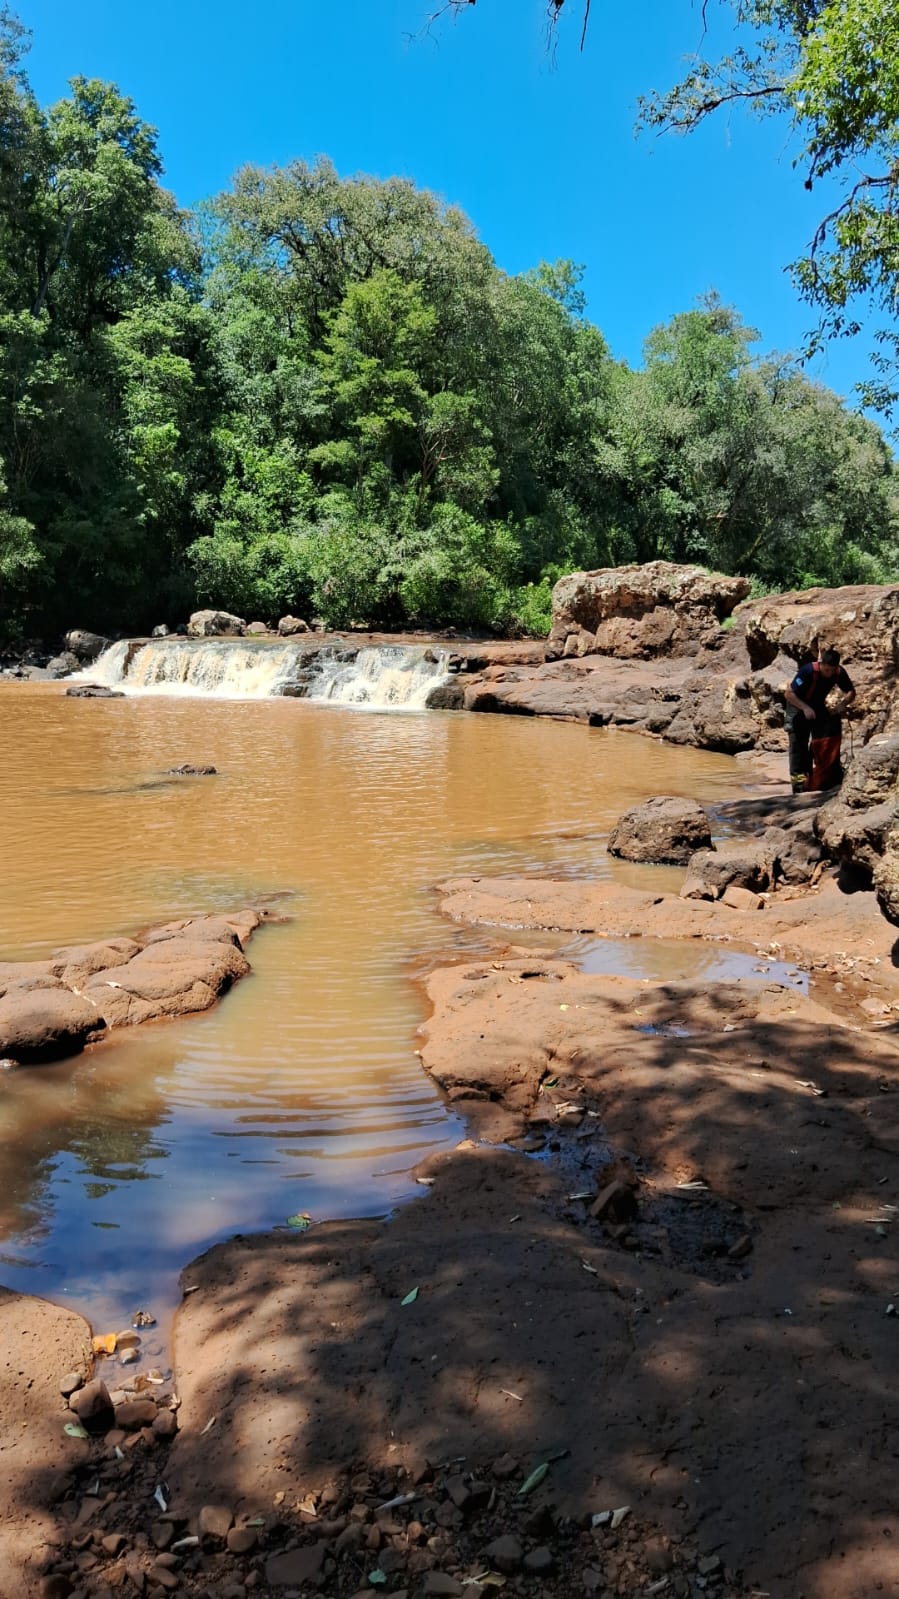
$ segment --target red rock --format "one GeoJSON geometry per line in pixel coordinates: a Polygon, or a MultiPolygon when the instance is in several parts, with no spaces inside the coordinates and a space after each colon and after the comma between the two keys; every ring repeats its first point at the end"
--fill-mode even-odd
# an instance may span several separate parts
{"type": "Polygon", "coordinates": [[[224,1541],[233,1523],[233,1514],[230,1508],[220,1505],[206,1505],[201,1508],[198,1520],[198,1530],[201,1537],[209,1537],[224,1541]]]}
{"type": "Polygon", "coordinates": [[[226,1542],[229,1552],[239,1555],[248,1553],[254,1549],[258,1541],[258,1529],[247,1526],[231,1527],[227,1534],[226,1542]]]}
{"type": "Polygon", "coordinates": [[[272,1586],[299,1586],[316,1578],[321,1571],[327,1547],[322,1543],[309,1545],[272,1556],[266,1563],[266,1581],[272,1586]]]}
{"type": "Polygon", "coordinates": [[[595,1219],[604,1220],[625,1221],[633,1217],[637,1210],[636,1198],[632,1188],[619,1180],[615,1180],[604,1187],[591,1207],[590,1214],[595,1219]]]}
{"type": "Polygon", "coordinates": [[[75,994],[61,986],[28,991],[10,989],[0,1001],[0,1058],[8,1058],[23,1064],[54,1060],[81,1050],[92,1035],[104,1031],[105,1022],[101,1005],[75,994]]]}
{"type": "Polygon", "coordinates": [[[730,884],[725,889],[721,897],[722,903],[736,910],[758,910],[764,907],[764,902],[760,895],[735,884],[730,884]]]}
{"type": "Polygon", "coordinates": [[[156,1401],[138,1399],[125,1402],[115,1407],[115,1423],[117,1427],[127,1431],[133,1431],[146,1426],[152,1425],[157,1413],[156,1401]]]}
{"type": "Polygon", "coordinates": [[[485,1551],[487,1561],[499,1571],[511,1575],[521,1569],[523,1558],[523,1552],[520,1542],[514,1535],[506,1534],[494,1540],[485,1551]]]}
{"type": "Polygon", "coordinates": [[[114,1416],[112,1403],[106,1385],[99,1379],[94,1379],[71,1395],[69,1402],[70,1409],[89,1432],[106,1432],[112,1425],[114,1416]]]}

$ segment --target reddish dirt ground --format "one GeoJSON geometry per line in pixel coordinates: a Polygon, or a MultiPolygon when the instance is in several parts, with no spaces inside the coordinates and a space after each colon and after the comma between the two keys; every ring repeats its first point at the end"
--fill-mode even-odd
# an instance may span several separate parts
{"type": "Polygon", "coordinates": [[[66,1439],[57,1379],[76,1357],[85,1329],[62,1311],[5,1296],[4,1431],[15,1443],[5,1484],[0,1555],[20,1583],[5,1592],[106,1597],[121,1587],[231,1597],[246,1593],[491,1593],[489,1571],[514,1595],[769,1595],[774,1599],[865,1599],[899,1590],[899,1522],[891,1486],[898,1420],[894,1378],[899,1301],[894,1204],[899,1190],[899,986],[890,931],[868,895],[844,896],[829,878],[817,893],[774,897],[757,913],[590,884],[465,881],[443,887],[446,913],[497,927],[497,956],[434,971],[422,1060],[483,1140],[423,1166],[422,1199],[384,1222],[347,1222],[229,1241],[185,1269],[175,1348],[179,1435],[170,1443],[133,1431],[117,1445],[66,1439]],[[509,926],[719,940],[776,953],[813,971],[811,994],[772,982],[659,984],[586,974],[559,957],[509,949],[509,926]],[[590,1518],[627,1507],[617,1527],[590,1518]],[[528,1474],[545,1464],[543,1480],[521,1496],[528,1474]],[[165,1518],[152,1495],[164,1483],[165,1518]]]}

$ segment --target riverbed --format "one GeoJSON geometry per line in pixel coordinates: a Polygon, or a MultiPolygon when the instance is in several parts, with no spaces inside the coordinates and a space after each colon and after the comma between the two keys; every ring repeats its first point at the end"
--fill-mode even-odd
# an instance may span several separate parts
{"type": "MultiPolygon", "coordinates": [[[[433,884],[463,873],[604,877],[660,891],[678,885],[681,872],[612,862],[604,848],[609,826],[629,806],[654,793],[674,793],[713,802],[734,796],[746,779],[732,759],[625,734],[554,722],[433,712],[382,713],[295,701],[153,697],[90,702],[66,699],[58,686],[0,687],[7,759],[0,776],[0,839],[6,888],[0,907],[0,958],[38,958],[61,944],[138,931],[173,916],[262,902],[288,919],[259,932],[248,949],[254,973],[209,1014],[188,1021],[147,1026],[58,1065],[6,1073],[0,1079],[0,1281],[80,1309],[97,1327],[121,1325],[138,1306],[157,1316],[163,1338],[183,1264],[216,1239],[278,1225],[303,1212],[315,1219],[383,1214],[416,1191],[410,1172],[426,1154],[456,1143],[465,1130],[419,1067],[415,1036],[426,1010],[416,979],[436,960],[489,944],[492,934],[450,926],[438,913],[433,884]],[[165,772],[182,761],[216,766],[214,777],[170,779],[165,772]]],[[[613,969],[643,976],[641,960],[652,959],[651,976],[686,976],[684,947],[646,953],[633,941],[608,947],[613,969]]]]}

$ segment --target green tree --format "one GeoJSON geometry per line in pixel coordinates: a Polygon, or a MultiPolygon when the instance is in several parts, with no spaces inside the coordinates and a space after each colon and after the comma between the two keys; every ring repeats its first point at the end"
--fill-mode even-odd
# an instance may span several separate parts
{"type": "Polygon", "coordinates": [[[669,91],[647,96],[640,117],[648,128],[690,131],[722,106],[742,102],[765,114],[780,113],[790,126],[798,152],[795,162],[809,191],[825,180],[837,189],[837,203],[823,215],[804,256],[793,265],[795,282],[821,318],[813,346],[828,335],[858,333],[869,311],[885,312],[889,320],[874,332],[880,348],[875,364],[878,376],[863,388],[865,398],[888,409],[895,399],[897,336],[894,323],[899,287],[899,222],[897,218],[899,127],[899,11],[876,0],[718,0],[733,12],[735,47],[719,60],[695,59],[684,79],[669,91]]]}

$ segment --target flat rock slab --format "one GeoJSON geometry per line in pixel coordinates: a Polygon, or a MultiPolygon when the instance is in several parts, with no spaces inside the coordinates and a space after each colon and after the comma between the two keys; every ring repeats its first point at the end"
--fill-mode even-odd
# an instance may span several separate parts
{"type": "Polygon", "coordinates": [[[64,1057],[103,1037],[109,1029],[164,1018],[174,1018],[209,1008],[231,985],[251,970],[242,947],[265,917],[265,912],[245,908],[231,915],[186,918],[150,930],[140,939],[119,938],[60,949],[49,961],[0,963],[0,1057],[23,1066],[64,1057]]]}
{"type": "MultiPolygon", "coordinates": [[[[183,1428],[170,1455],[168,1483],[188,1513],[214,1489],[226,1504],[267,1502],[286,1482],[315,1490],[348,1460],[359,1470],[403,1466],[416,1482],[423,1462],[517,1460],[522,1476],[541,1460],[551,1464],[527,1509],[547,1502],[576,1517],[621,1506],[674,1541],[695,1535],[703,1550],[776,1599],[861,1599],[899,1585],[899,1522],[889,1465],[899,1414],[895,1398],[895,1275],[890,1198],[899,1192],[899,1042],[892,1029],[851,1024],[826,1002],[776,982],[655,984],[582,972],[571,962],[533,953],[463,962],[433,973],[423,1062],[464,1110],[502,1138],[536,1114],[559,1148],[558,1168],[471,1142],[423,1167],[432,1187],[389,1221],[331,1222],[294,1239],[282,1233],[231,1240],[190,1265],[174,1338],[183,1428]],[[611,1185],[632,1196],[625,1214],[598,1203],[611,1185]]],[[[767,922],[772,938],[834,961],[834,926],[847,959],[896,995],[890,933],[869,896],[841,897],[834,888],[751,913],[589,885],[467,879],[445,886],[447,902],[463,920],[670,935],[748,939],[747,922],[767,922]]]]}
{"type": "Polygon", "coordinates": [[[70,1468],[87,1456],[89,1444],[65,1436],[64,1424],[75,1420],[59,1390],[60,1374],[70,1371],[87,1372],[90,1358],[90,1328],[79,1316],[48,1303],[0,1288],[0,1449],[0,1593],[11,1596],[37,1591],[38,1566],[46,1554],[46,1546],[58,1525],[51,1510],[65,1486],[70,1468]]]}

